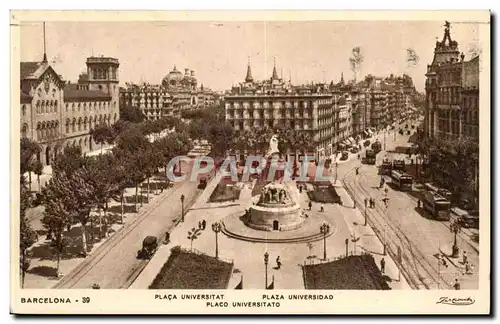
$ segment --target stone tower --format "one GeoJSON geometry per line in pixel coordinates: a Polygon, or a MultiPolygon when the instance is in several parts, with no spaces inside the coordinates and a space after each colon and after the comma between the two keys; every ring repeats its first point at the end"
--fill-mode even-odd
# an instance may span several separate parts
{"type": "Polygon", "coordinates": [[[101,56],[99,57],[89,57],[86,62],[88,78],[89,90],[97,91],[101,91],[107,94],[111,97],[110,108],[112,117],[116,112],[117,119],[119,119],[119,66],[119,60],[115,58],[101,56]]]}

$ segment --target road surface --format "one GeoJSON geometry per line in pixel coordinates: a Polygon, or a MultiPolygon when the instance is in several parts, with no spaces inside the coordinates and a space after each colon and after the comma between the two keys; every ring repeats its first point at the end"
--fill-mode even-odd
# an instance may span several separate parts
{"type": "MultiPolygon", "coordinates": [[[[199,193],[196,182],[187,181],[173,188],[173,190],[143,209],[137,219],[117,233],[88,257],[77,267],[63,278],[54,288],[75,288],[79,289],[88,288],[97,283],[101,288],[113,289],[128,288],[149,261],[136,259],[137,252],[142,246],[142,240],[149,235],[158,236],[160,245],[165,232],[172,229],[180,218],[182,209],[180,199],[183,193],[185,197],[184,206],[190,206],[199,193]]],[[[183,171],[187,171],[183,165],[183,171]]]]}

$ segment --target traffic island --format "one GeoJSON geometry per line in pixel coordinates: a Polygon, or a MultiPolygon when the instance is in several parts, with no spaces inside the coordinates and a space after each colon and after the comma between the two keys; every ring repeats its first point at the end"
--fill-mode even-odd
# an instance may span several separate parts
{"type": "Polygon", "coordinates": [[[306,289],[321,289],[344,290],[391,290],[387,282],[385,277],[378,268],[372,255],[368,254],[350,256],[332,262],[309,265],[302,265],[305,284],[306,289]]]}
{"type": "Polygon", "coordinates": [[[197,253],[183,249],[178,246],[172,248],[170,256],[161,269],[149,287],[149,289],[227,289],[228,284],[233,270],[233,263],[221,260],[201,253],[197,253]]]}
{"type": "Polygon", "coordinates": [[[209,198],[209,202],[222,202],[235,201],[239,199],[241,191],[236,185],[237,184],[232,182],[230,183],[220,181],[215,188],[209,198]]]}

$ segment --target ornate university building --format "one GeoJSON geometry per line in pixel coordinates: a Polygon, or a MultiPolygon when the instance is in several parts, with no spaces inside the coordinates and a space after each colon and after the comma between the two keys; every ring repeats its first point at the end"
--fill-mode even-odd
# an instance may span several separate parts
{"type": "Polygon", "coordinates": [[[118,82],[119,78],[118,73],[119,63],[118,59],[106,57],[89,57],[86,62],[87,68],[87,73],[81,74],[77,83],[65,82],[50,65],[45,56],[41,62],[20,62],[20,84],[21,92],[20,96],[21,114],[21,136],[30,138],[38,142],[43,150],[38,158],[44,165],[50,165],[54,156],[63,146],[74,145],[79,145],[84,153],[97,148],[89,133],[91,129],[101,122],[111,125],[119,119],[118,82]]]}
{"type": "Polygon", "coordinates": [[[148,84],[136,85],[127,83],[125,88],[120,88],[120,103],[122,107],[136,107],[140,109],[148,120],[155,120],[167,116],[180,116],[181,111],[189,109],[201,109],[216,104],[217,100],[216,94],[209,89],[202,87],[197,87],[198,82],[195,75],[195,71],[186,68],[183,75],[174,65],[173,70],[168,73],[162,80],[160,85],[152,85],[148,84]]]}
{"type": "Polygon", "coordinates": [[[436,43],[433,62],[427,66],[426,95],[426,108],[424,129],[426,136],[437,138],[455,138],[466,137],[471,138],[479,143],[479,55],[465,62],[465,56],[459,52],[457,42],[452,40],[450,34],[450,25],[447,21],[445,25],[444,35],[442,41],[436,43]]]}

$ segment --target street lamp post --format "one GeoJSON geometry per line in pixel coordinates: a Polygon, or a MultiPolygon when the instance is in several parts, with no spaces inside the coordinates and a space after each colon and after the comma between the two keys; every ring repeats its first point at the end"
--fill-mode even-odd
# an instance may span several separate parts
{"type": "Polygon", "coordinates": [[[215,253],[215,257],[217,260],[218,256],[218,234],[221,230],[221,224],[218,222],[216,222],[212,224],[212,229],[215,233],[215,240],[216,244],[215,253]]]}
{"type": "Polygon", "coordinates": [[[383,250],[383,254],[386,255],[387,251],[386,252],[387,240],[387,225],[388,213],[389,203],[389,199],[390,198],[386,197],[381,200],[384,202],[385,208],[386,218],[386,222],[384,225],[384,235],[383,250]]]}
{"type": "Polygon", "coordinates": [[[323,234],[324,244],[324,258],[323,258],[326,262],[327,257],[326,246],[326,237],[330,230],[330,226],[328,224],[324,223],[320,226],[320,233],[323,234]]]}
{"type": "Polygon", "coordinates": [[[181,202],[181,222],[184,222],[184,203],[185,197],[183,193],[180,198],[181,202]]]}
{"type": "Polygon", "coordinates": [[[267,289],[268,281],[268,266],[269,256],[268,252],[265,252],[264,256],[265,272],[265,289],[267,289]]]}
{"type": "Polygon", "coordinates": [[[348,248],[349,240],[347,237],[345,240],[346,257],[347,258],[348,256],[348,248]]]}
{"type": "Polygon", "coordinates": [[[457,235],[459,231],[460,233],[461,227],[460,223],[456,220],[451,223],[450,224],[450,229],[454,234],[454,242],[452,248],[452,253],[451,257],[456,258],[457,258],[459,253],[459,249],[457,243],[457,235]]]}
{"type": "Polygon", "coordinates": [[[337,182],[338,168],[338,162],[335,162],[335,183],[337,182]]]}

